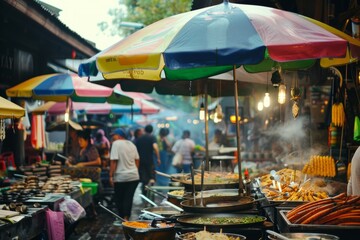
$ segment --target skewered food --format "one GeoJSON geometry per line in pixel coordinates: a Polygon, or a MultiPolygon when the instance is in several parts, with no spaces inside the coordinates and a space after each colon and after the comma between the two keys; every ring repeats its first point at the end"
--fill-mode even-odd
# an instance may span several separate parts
{"type": "Polygon", "coordinates": [[[306,174],[313,176],[330,177],[334,177],[336,176],[336,172],[335,161],[332,157],[328,156],[324,156],[314,155],[316,156],[311,156],[311,157],[308,163],[306,163],[303,169],[303,173],[306,174]]]}

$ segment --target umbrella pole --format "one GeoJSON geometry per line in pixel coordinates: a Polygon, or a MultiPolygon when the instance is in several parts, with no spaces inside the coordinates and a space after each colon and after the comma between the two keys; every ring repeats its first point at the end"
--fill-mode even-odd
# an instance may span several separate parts
{"type": "MultiPolygon", "coordinates": [[[[66,124],[66,132],[65,136],[66,140],[65,139],[66,143],[65,141],[66,144],[65,149],[65,156],[68,156],[68,152],[69,140],[69,125],[70,115],[68,115],[69,119],[67,119],[66,124]]],[[[69,114],[70,114],[69,103],[69,97],[66,102],[66,113],[69,114]]]]}
{"type": "Polygon", "coordinates": [[[238,121],[239,117],[239,113],[238,94],[238,81],[236,77],[236,65],[234,65],[233,68],[234,89],[234,99],[235,105],[236,125],[236,129],[237,149],[237,160],[238,164],[239,184],[239,195],[244,193],[245,188],[242,180],[241,165],[240,138],[240,121],[238,121]]]}
{"type": "Polygon", "coordinates": [[[206,153],[205,158],[205,165],[207,166],[204,166],[204,161],[202,162],[201,167],[201,199],[200,206],[204,206],[203,203],[203,194],[204,178],[204,174],[205,168],[208,169],[209,169],[209,165],[208,138],[208,102],[207,85],[207,81],[205,81],[205,87],[204,85],[205,95],[205,104],[204,108],[205,117],[204,115],[205,127],[205,149],[206,153]]]}
{"type": "Polygon", "coordinates": [[[208,87],[207,81],[206,79],[205,86],[205,101],[204,105],[205,109],[204,108],[205,118],[205,143],[206,163],[205,167],[208,171],[210,169],[209,166],[209,140],[208,117],[208,91],[207,87],[208,87]]]}

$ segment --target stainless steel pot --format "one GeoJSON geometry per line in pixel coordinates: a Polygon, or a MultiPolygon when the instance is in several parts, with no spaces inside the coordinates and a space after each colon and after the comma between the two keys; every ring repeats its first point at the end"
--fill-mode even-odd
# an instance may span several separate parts
{"type": "MultiPolygon", "coordinates": [[[[325,234],[319,233],[281,233],[282,236],[290,240],[331,240],[339,240],[340,238],[334,235],[325,234]]],[[[278,240],[282,238],[269,234],[268,237],[268,239],[273,240],[278,240]]]]}

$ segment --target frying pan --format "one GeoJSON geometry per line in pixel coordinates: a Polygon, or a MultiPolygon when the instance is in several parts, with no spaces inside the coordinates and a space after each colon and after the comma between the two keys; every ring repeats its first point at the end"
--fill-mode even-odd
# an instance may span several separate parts
{"type": "Polygon", "coordinates": [[[194,205],[193,199],[184,200],[180,204],[182,208],[183,208],[185,212],[196,213],[221,213],[232,212],[242,210],[249,209],[253,208],[254,198],[249,197],[245,196],[227,196],[221,197],[209,197],[203,199],[203,205],[200,204],[200,199],[196,199],[196,205],[194,205]]]}
{"type": "Polygon", "coordinates": [[[143,209],[143,210],[160,215],[166,217],[174,216],[175,215],[179,215],[181,212],[175,210],[174,208],[170,207],[150,207],[143,209]]]}
{"type": "Polygon", "coordinates": [[[228,214],[212,214],[190,215],[186,215],[178,217],[177,220],[181,225],[193,227],[197,227],[204,228],[205,225],[208,230],[209,226],[211,228],[219,228],[242,227],[246,227],[251,226],[260,225],[264,223],[266,219],[266,217],[260,216],[258,215],[242,214],[226,213],[228,214]],[[225,221],[221,223],[216,223],[216,219],[220,219],[218,218],[226,218],[230,220],[236,218],[249,218],[256,219],[256,221],[254,222],[250,222],[236,223],[229,221],[227,222],[225,221]],[[203,219],[210,219],[214,221],[214,223],[201,223],[197,222],[200,218],[203,219]]]}

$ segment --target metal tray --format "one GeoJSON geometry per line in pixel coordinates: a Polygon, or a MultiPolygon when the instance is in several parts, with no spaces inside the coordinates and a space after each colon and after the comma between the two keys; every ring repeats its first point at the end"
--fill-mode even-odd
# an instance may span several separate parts
{"type": "Polygon", "coordinates": [[[282,232],[301,232],[324,233],[331,234],[337,236],[341,239],[352,240],[358,240],[359,238],[360,226],[343,226],[331,225],[309,224],[293,224],[287,219],[286,215],[289,210],[280,210],[280,217],[278,220],[278,227],[281,233],[282,232]]]}

